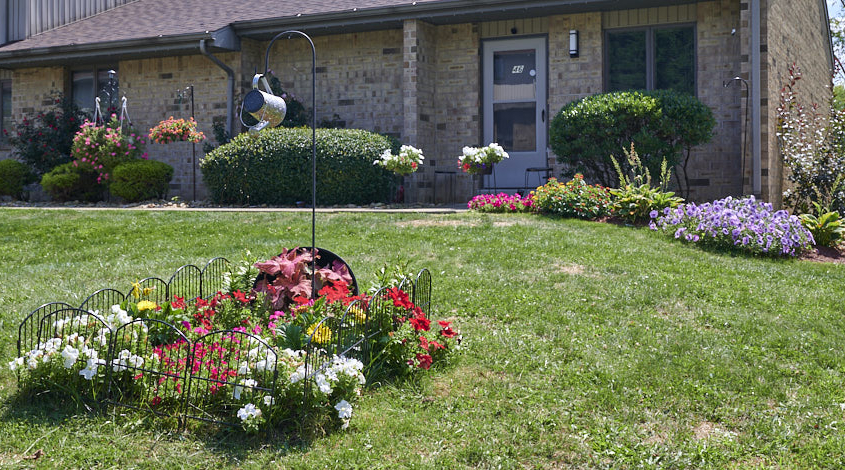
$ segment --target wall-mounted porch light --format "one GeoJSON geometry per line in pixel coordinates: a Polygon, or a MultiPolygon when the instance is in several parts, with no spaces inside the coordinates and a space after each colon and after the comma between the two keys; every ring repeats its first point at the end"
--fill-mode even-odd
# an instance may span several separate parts
{"type": "Polygon", "coordinates": [[[570,30],[569,35],[569,49],[570,57],[574,58],[579,56],[578,34],[578,30],[570,30]]]}

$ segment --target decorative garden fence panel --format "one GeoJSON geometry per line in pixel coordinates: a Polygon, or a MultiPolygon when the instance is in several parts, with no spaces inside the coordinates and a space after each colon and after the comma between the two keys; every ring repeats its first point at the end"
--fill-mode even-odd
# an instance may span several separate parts
{"type": "MultiPolygon", "coordinates": [[[[105,390],[98,390],[92,380],[81,398],[142,410],[179,419],[184,424],[188,418],[230,425],[240,425],[231,418],[245,401],[276,400],[278,382],[279,352],[260,338],[244,331],[220,330],[208,333],[193,342],[173,324],[158,319],[136,318],[123,323],[125,311],[111,309],[129,297],[140,298],[162,304],[176,295],[190,301],[200,298],[209,298],[222,289],[229,262],[224,258],[213,258],[201,269],[193,265],[182,266],[166,281],[154,276],[139,281],[126,295],[112,288],[99,289],[84,300],[79,309],[61,301],[44,304],[27,315],[20,324],[17,347],[19,357],[59,338],[74,338],[80,350],[89,352],[88,366],[70,379],[84,384],[99,367],[106,367],[105,390]]],[[[382,288],[367,300],[355,300],[346,307],[341,317],[328,316],[308,327],[303,348],[305,356],[292,359],[302,363],[303,401],[310,395],[317,373],[329,367],[336,357],[351,357],[368,364],[370,340],[395,328],[398,320],[392,316],[393,301],[388,288],[382,288]]],[[[423,268],[413,280],[404,279],[400,285],[411,291],[412,301],[427,313],[431,307],[431,274],[423,268]]]]}
{"type": "Polygon", "coordinates": [[[106,402],[110,404],[149,411],[158,415],[173,417],[183,421],[185,413],[189,382],[188,375],[191,368],[192,342],[172,324],[154,319],[136,319],[117,328],[112,336],[108,357],[106,382],[108,386],[106,402]]]}

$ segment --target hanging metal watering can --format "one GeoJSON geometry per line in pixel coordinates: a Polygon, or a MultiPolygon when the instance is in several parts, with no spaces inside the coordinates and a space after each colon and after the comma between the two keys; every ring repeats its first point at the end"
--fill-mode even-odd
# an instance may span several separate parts
{"type": "Polygon", "coordinates": [[[264,74],[255,74],[252,83],[252,89],[244,98],[242,106],[241,117],[244,110],[259,122],[251,127],[244,124],[250,131],[257,132],[268,127],[278,127],[284,119],[286,114],[286,104],[283,98],[274,95],[264,74]],[[263,84],[266,92],[259,90],[259,81],[263,84]]]}

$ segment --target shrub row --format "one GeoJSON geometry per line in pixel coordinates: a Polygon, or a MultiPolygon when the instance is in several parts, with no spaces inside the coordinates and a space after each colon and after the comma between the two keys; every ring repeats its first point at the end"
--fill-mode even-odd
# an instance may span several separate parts
{"type": "MultiPolygon", "coordinates": [[[[311,130],[305,128],[265,130],[259,133],[244,133],[210,152],[201,163],[203,178],[214,202],[226,204],[253,204],[292,205],[300,201],[311,201],[312,179],[311,130]]],[[[374,164],[385,150],[394,147],[393,142],[384,136],[361,130],[333,129],[317,129],[316,134],[318,204],[365,204],[389,199],[394,180],[393,174],[374,164]]]]}

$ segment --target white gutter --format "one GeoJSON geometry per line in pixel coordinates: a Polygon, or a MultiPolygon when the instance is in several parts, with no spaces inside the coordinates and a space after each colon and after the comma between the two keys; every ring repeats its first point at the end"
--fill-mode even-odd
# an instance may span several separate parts
{"type": "Polygon", "coordinates": [[[762,196],[761,143],[761,61],[760,57],[761,39],[761,29],[760,0],[750,0],[749,6],[750,12],[750,49],[749,54],[751,73],[751,101],[752,163],[751,167],[752,173],[752,193],[757,197],[762,196]]]}

